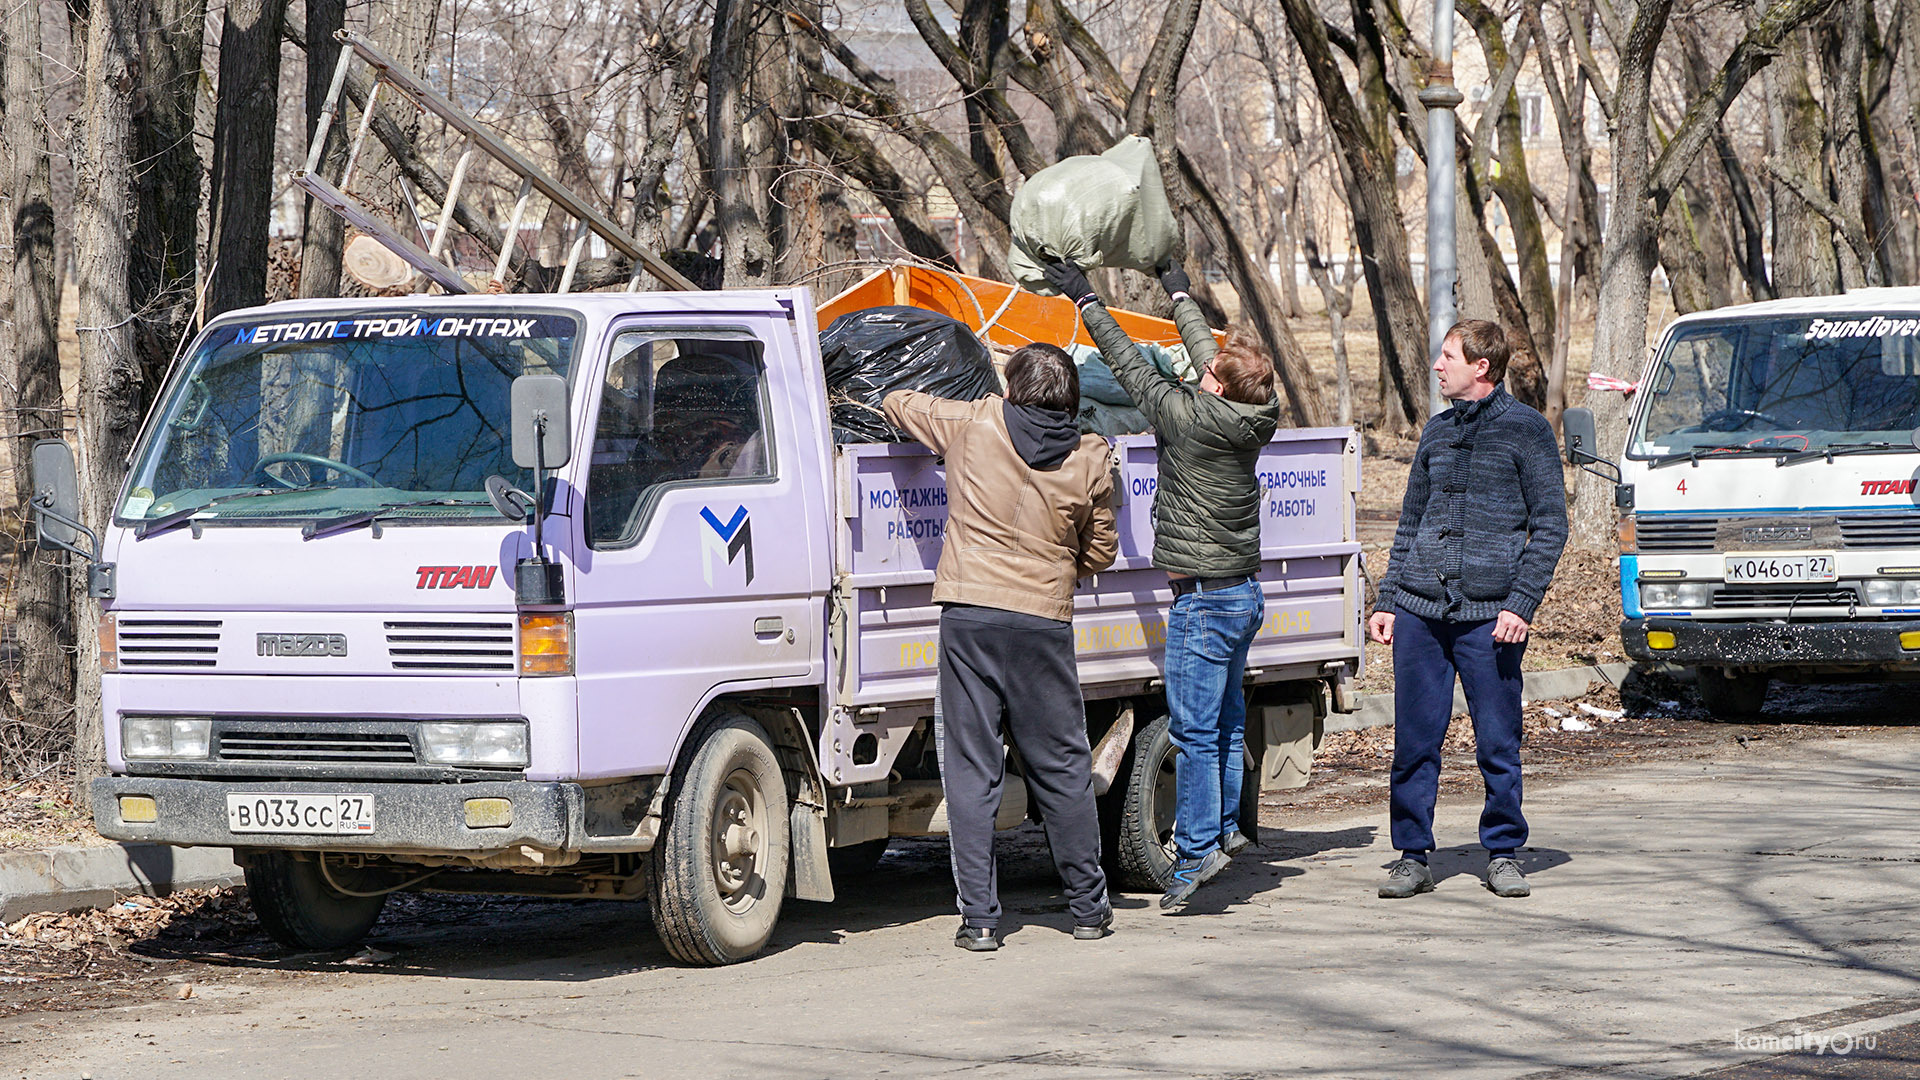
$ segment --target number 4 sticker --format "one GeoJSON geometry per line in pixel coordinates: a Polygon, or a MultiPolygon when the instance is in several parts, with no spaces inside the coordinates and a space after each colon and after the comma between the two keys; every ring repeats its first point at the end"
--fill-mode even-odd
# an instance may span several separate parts
{"type": "Polygon", "coordinates": [[[1677,484],[1676,490],[1683,495],[1687,492],[1686,482],[1684,479],[1677,484]]]}

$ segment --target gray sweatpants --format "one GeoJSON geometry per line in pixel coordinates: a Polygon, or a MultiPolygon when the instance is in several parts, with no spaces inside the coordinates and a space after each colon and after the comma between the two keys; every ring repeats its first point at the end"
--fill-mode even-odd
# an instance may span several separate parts
{"type": "Polygon", "coordinates": [[[1026,767],[1028,787],[1037,805],[1075,923],[1097,924],[1110,910],[1105,877],[1100,862],[1100,834],[1092,783],[1091,762],[1070,623],[989,608],[950,604],[941,615],[936,729],[959,909],[966,926],[997,927],[1001,916],[994,851],[994,822],[1001,800],[1007,766],[1001,722],[1026,767]]]}

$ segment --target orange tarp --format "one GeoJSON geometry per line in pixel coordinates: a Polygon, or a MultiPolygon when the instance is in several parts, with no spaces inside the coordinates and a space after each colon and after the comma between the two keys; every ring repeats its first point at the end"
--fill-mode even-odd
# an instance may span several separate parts
{"type": "MultiPolygon", "coordinates": [[[[870,276],[822,304],[817,311],[819,329],[824,330],[836,317],[858,310],[889,305],[917,307],[946,314],[968,325],[977,334],[990,322],[984,336],[989,343],[1007,349],[1038,341],[1063,346],[1074,343],[1093,345],[1071,301],[1061,296],[1044,297],[1001,282],[918,265],[897,263],[870,276]]],[[[1112,313],[1117,323],[1135,340],[1173,346],[1181,340],[1173,322],[1115,308],[1112,313]]]]}

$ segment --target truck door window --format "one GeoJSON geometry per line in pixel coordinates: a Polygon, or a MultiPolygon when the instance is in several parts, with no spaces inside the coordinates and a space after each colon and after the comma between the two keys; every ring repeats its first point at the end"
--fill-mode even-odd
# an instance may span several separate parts
{"type": "Polygon", "coordinates": [[[774,477],[768,434],[765,372],[760,341],[743,332],[660,333],[635,331],[617,335],[600,398],[587,485],[589,535],[594,548],[625,547],[637,541],[659,492],[674,486],[758,482],[774,477]]]}

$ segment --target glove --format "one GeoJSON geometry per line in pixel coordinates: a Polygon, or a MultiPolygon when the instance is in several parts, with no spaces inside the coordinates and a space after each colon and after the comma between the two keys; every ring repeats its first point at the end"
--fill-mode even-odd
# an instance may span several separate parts
{"type": "Polygon", "coordinates": [[[1191,282],[1188,275],[1177,261],[1170,261],[1155,270],[1159,279],[1169,297],[1175,299],[1189,295],[1191,290],[1191,282]]]}
{"type": "Polygon", "coordinates": [[[1062,294],[1078,305],[1099,298],[1082,270],[1071,262],[1047,260],[1042,263],[1042,269],[1049,282],[1062,294]]]}

